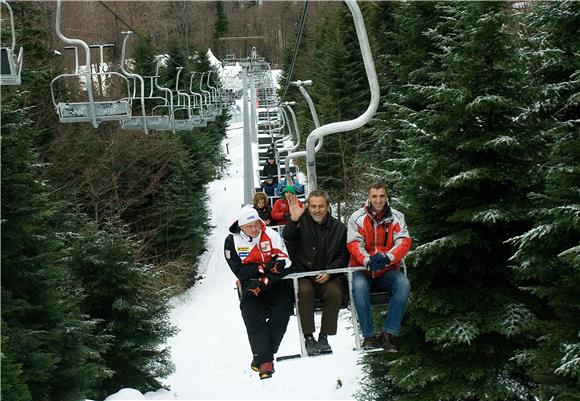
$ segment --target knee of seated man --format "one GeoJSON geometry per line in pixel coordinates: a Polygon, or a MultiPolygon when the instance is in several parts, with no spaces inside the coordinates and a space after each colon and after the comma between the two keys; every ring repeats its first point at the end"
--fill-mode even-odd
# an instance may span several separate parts
{"type": "Polygon", "coordinates": [[[339,303],[342,298],[342,290],[339,285],[329,285],[325,292],[325,298],[330,299],[335,299],[339,301],[339,303]]]}
{"type": "Polygon", "coordinates": [[[397,279],[396,284],[397,290],[403,293],[409,293],[411,288],[410,282],[406,276],[402,275],[397,279]]]}
{"type": "Polygon", "coordinates": [[[313,297],[314,295],[314,291],[312,285],[306,284],[302,284],[300,285],[299,286],[299,295],[307,297],[313,297]]]}

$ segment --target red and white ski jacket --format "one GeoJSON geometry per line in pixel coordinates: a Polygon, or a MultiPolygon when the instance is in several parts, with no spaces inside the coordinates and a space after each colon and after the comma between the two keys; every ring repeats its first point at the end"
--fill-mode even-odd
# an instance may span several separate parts
{"type": "Polygon", "coordinates": [[[230,233],[225,241],[224,248],[224,255],[232,271],[239,280],[243,288],[248,280],[257,278],[261,280],[267,285],[268,281],[264,273],[264,269],[263,265],[271,260],[274,255],[278,255],[278,260],[285,260],[285,270],[291,266],[291,262],[288,256],[288,252],[283,240],[276,231],[268,227],[262,222],[261,232],[257,237],[251,238],[244,233],[236,222],[230,228],[230,233]]]}
{"type": "Polygon", "coordinates": [[[377,253],[385,253],[392,262],[379,271],[372,272],[368,270],[364,272],[374,278],[378,278],[388,271],[397,268],[410,249],[412,241],[407,228],[403,214],[387,206],[383,217],[377,221],[367,201],[365,206],[353,213],[349,219],[347,230],[347,247],[351,255],[349,263],[350,266],[366,266],[371,256],[377,253]]]}

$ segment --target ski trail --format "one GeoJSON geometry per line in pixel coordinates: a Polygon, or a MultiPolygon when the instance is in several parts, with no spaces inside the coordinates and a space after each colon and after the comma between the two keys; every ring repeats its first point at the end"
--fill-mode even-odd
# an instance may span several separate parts
{"type": "MultiPolygon", "coordinates": [[[[251,352],[239,308],[239,302],[234,288],[235,278],[223,256],[223,245],[230,225],[236,218],[243,199],[243,138],[239,115],[232,120],[224,146],[228,148],[231,163],[223,179],[212,182],[208,187],[211,221],[214,228],[207,238],[207,250],[200,259],[199,268],[203,278],[190,289],[172,300],[173,309],[170,318],[173,324],[178,327],[179,333],[168,341],[176,370],[163,383],[171,389],[147,393],[143,399],[165,400],[230,399],[352,399],[362,375],[361,369],[357,362],[359,354],[353,351],[352,329],[347,310],[340,311],[338,335],[328,338],[335,354],[311,358],[296,359],[275,363],[276,374],[270,379],[261,381],[250,368],[251,352]]],[[[296,317],[292,316],[285,336],[277,356],[299,353],[296,317]]],[[[317,328],[320,323],[320,316],[316,316],[317,328]]]]}

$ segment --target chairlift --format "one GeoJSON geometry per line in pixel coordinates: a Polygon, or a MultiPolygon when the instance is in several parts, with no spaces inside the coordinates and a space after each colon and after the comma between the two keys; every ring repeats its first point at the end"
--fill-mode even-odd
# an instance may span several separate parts
{"type": "Polygon", "coordinates": [[[14,21],[13,12],[11,6],[4,0],[0,0],[0,2],[8,8],[11,28],[11,47],[6,47],[2,46],[0,49],[0,85],[21,85],[21,74],[23,62],[23,49],[21,46],[16,57],[15,53],[16,49],[16,41],[14,21]]]}
{"type": "Polygon", "coordinates": [[[209,74],[209,72],[202,72],[199,83],[199,90],[203,93],[202,100],[203,98],[202,107],[205,105],[205,116],[206,120],[211,122],[215,121],[217,114],[217,110],[216,112],[215,106],[212,101],[212,97],[211,93],[207,90],[203,90],[203,81],[205,74],[209,74]]]}
{"type": "Polygon", "coordinates": [[[179,81],[182,70],[183,72],[183,67],[177,67],[176,86],[176,91],[178,103],[173,107],[173,128],[175,131],[182,130],[190,130],[196,127],[205,127],[207,124],[204,118],[199,115],[193,115],[192,108],[191,97],[188,93],[184,92],[179,89],[179,81]],[[182,115],[186,112],[187,118],[177,118],[176,112],[181,112],[178,114],[182,115]]]}
{"type": "Polygon", "coordinates": [[[222,67],[230,66],[234,66],[235,67],[237,62],[234,54],[227,54],[222,61],[222,67]]]}
{"type": "Polygon", "coordinates": [[[194,77],[197,72],[192,72],[190,75],[189,91],[193,99],[193,107],[198,110],[197,114],[199,117],[201,126],[207,126],[207,116],[203,107],[203,95],[199,93],[194,91],[193,88],[194,77]]]}
{"type": "MultiPolygon", "coordinates": [[[[310,86],[314,83],[310,80],[303,81],[299,80],[290,82],[290,85],[298,87],[303,96],[308,103],[311,114],[312,119],[316,128],[320,127],[320,124],[316,110],[312,99],[304,87],[306,86],[310,86]]],[[[307,157],[307,151],[299,151],[297,152],[289,153],[285,161],[286,172],[290,171],[290,160],[296,159],[299,157],[307,157]]],[[[320,138],[316,145],[315,151],[318,152],[321,148],[323,144],[323,140],[324,139],[320,138]]],[[[308,192],[316,189],[308,187],[308,192]]]]}
{"type": "MultiPolygon", "coordinates": [[[[137,74],[127,72],[125,68],[125,63],[126,45],[129,37],[134,32],[128,31],[126,32],[121,32],[125,37],[123,43],[121,54],[121,70],[127,77],[132,79],[132,88],[130,101],[132,105],[134,100],[138,100],[141,105],[142,115],[133,117],[125,121],[121,125],[123,129],[144,129],[145,133],[150,129],[161,131],[168,131],[172,130],[170,111],[171,109],[167,94],[164,96],[155,95],[156,82],[158,75],[159,62],[156,68],[156,75],[143,77],[137,74]],[[152,110],[151,115],[147,115],[146,104],[155,104],[152,110]],[[145,96],[145,79],[149,80],[149,92],[145,96]],[[137,81],[139,81],[141,94],[137,97],[137,81]]],[[[171,92],[168,88],[169,98],[171,96],[171,92]]]]}
{"type": "Polygon", "coordinates": [[[315,155],[318,148],[317,141],[321,141],[324,136],[335,133],[355,130],[361,127],[371,119],[377,110],[380,98],[380,90],[370,46],[362,14],[355,0],[344,0],[352,15],[363,60],[370,91],[371,98],[367,110],[361,115],[355,119],[327,124],[323,126],[315,128],[307,138],[306,143],[307,172],[308,180],[308,189],[311,191],[317,189],[317,183],[315,159],[315,155]]]}
{"type": "Polygon", "coordinates": [[[173,101],[173,94],[171,89],[159,85],[158,78],[160,77],[159,72],[160,65],[162,60],[159,58],[156,64],[156,71],[154,76],[147,77],[150,81],[151,84],[149,97],[161,100],[163,104],[154,106],[152,110],[152,117],[163,117],[159,122],[159,126],[153,129],[164,131],[173,131],[173,110],[174,106],[173,101]],[[166,95],[163,96],[154,96],[154,89],[166,95]]]}
{"type": "MultiPolygon", "coordinates": [[[[85,49],[85,71],[81,72],[77,62],[75,73],[67,73],[59,75],[50,82],[52,100],[58,114],[61,123],[84,122],[91,122],[96,129],[102,121],[123,121],[131,118],[131,110],[129,102],[129,80],[123,75],[115,71],[99,72],[92,73],[91,54],[91,47],[81,40],[69,38],[63,35],[60,28],[61,22],[61,4],[62,0],[58,0],[56,12],[56,33],[63,42],[85,49]],[[93,87],[94,77],[101,83],[110,79],[114,76],[119,77],[127,90],[127,96],[117,100],[105,100],[95,101],[93,87]],[[81,84],[82,92],[86,93],[86,100],[78,102],[72,102],[55,99],[55,82],[75,80],[81,84]]],[[[100,66],[104,65],[103,54],[104,47],[111,47],[108,45],[92,45],[100,49],[100,66]]],[[[103,86],[100,93],[104,93],[103,86]]]]}
{"type": "Polygon", "coordinates": [[[132,110],[133,100],[139,98],[140,102],[142,115],[129,118],[129,119],[121,123],[122,128],[127,128],[132,125],[143,129],[146,135],[148,133],[146,112],[145,105],[145,90],[143,77],[138,74],[128,72],[125,68],[125,55],[127,42],[129,37],[133,32],[129,31],[125,31],[120,33],[125,36],[123,41],[121,53],[120,68],[123,74],[127,77],[132,79],[133,85],[133,90],[128,100],[132,110]],[[140,98],[136,97],[137,80],[140,85],[140,98]]]}

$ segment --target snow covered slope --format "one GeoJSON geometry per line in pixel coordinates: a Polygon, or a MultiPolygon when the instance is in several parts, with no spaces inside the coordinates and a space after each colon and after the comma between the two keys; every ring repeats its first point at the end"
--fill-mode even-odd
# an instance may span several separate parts
{"type": "MultiPolygon", "coordinates": [[[[211,221],[215,227],[208,237],[208,250],[201,258],[200,266],[203,279],[187,292],[173,300],[172,322],[181,331],[169,341],[176,370],[164,383],[172,389],[142,394],[134,389],[124,389],[105,400],[192,400],[295,399],[307,400],[352,399],[362,375],[361,367],[356,363],[360,355],[354,351],[353,333],[349,311],[343,310],[339,318],[338,335],[328,338],[335,354],[315,357],[289,360],[275,363],[276,372],[271,379],[262,380],[249,368],[252,357],[234,288],[235,278],[223,257],[223,245],[230,224],[235,220],[243,199],[243,141],[241,115],[233,116],[224,145],[228,144],[231,163],[227,176],[209,185],[211,221]]],[[[296,318],[292,316],[278,356],[296,354],[300,351],[296,318]]],[[[320,316],[315,319],[320,325],[320,316]]]]}

